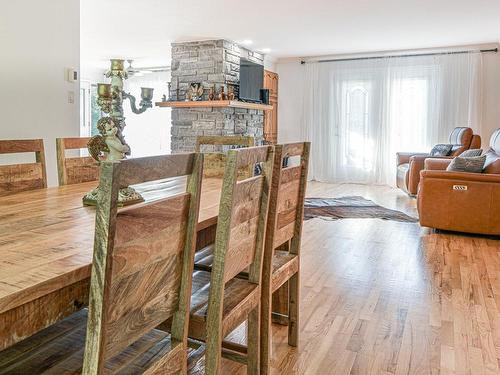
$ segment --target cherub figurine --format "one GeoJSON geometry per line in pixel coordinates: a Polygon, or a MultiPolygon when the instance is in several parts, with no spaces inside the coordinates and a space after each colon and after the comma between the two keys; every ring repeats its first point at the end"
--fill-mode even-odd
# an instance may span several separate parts
{"type": "Polygon", "coordinates": [[[202,100],[203,93],[204,91],[203,87],[201,83],[191,83],[187,94],[187,99],[190,101],[198,101],[202,100]]]}
{"type": "Polygon", "coordinates": [[[98,122],[97,127],[100,133],[100,134],[92,137],[89,141],[87,145],[90,155],[98,162],[104,158],[107,161],[114,161],[123,159],[126,153],[130,152],[129,146],[122,144],[117,135],[118,129],[110,117],[103,117],[98,122]]]}

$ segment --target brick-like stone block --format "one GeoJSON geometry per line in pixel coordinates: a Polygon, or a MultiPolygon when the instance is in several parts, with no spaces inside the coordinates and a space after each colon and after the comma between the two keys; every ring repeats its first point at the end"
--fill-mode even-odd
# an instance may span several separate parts
{"type": "Polygon", "coordinates": [[[197,120],[192,122],[192,128],[195,129],[207,130],[216,128],[215,127],[215,121],[213,120],[197,120]]]}
{"type": "Polygon", "coordinates": [[[208,74],[207,81],[213,83],[225,83],[225,75],[221,73],[215,73],[213,74],[208,74]]]}
{"type": "Polygon", "coordinates": [[[219,129],[208,129],[203,131],[203,135],[208,136],[220,136],[224,135],[223,132],[223,130],[219,129]]]}

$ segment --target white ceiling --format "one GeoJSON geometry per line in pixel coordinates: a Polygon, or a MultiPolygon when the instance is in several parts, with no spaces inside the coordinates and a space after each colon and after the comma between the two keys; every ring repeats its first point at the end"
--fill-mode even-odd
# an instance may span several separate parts
{"type": "Polygon", "coordinates": [[[239,41],[247,39],[253,40],[252,49],[271,48],[269,55],[272,59],[290,57],[434,47],[467,44],[498,42],[500,38],[500,0],[277,0],[203,0],[81,0],[81,49],[82,67],[106,67],[108,58],[113,57],[135,58],[134,66],[170,65],[170,43],[175,41],[223,38],[239,41]]]}

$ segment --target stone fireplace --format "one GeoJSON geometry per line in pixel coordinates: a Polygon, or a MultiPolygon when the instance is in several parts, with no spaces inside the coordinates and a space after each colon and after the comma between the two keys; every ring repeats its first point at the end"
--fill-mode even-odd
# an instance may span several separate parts
{"type": "MultiPolygon", "coordinates": [[[[187,91],[191,83],[200,82],[204,89],[203,100],[208,100],[209,90],[215,87],[217,93],[222,85],[228,94],[228,84],[239,84],[239,69],[241,57],[263,65],[264,55],[241,47],[235,43],[227,40],[210,40],[204,41],[172,43],[171,80],[171,100],[185,100],[187,91]]],[[[262,110],[223,107],[223,108],[204,107],[206,108],[172,108],[171,117],[172,124],[171,131],[171,153],[188,152],[194,151],[197,136],[204,135],[216,136],[229,135],[249,135],[255,137],[256,145],[260,145],[263,140],[263,131],[264,115],[262,110]]]]}

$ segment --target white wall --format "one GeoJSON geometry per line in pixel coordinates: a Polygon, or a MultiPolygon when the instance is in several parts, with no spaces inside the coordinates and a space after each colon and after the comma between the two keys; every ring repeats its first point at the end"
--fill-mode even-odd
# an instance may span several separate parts
{"type": "Polygon", "coordinates": [[[276,61],[268,56],[269,55],[265,55],[264,58],[264,69],[274,72],[276,72],[276,61]]]}
{"type": "MultiPolygon", "coordinates": [[[[140,157],[167,154],[171,153],[171,108],[158,107],[153,104],[153,107],[138,115],[133,113],[130,108],[130,102],[126,99],[123,104],[126,121],[126,126],[123,133],[125,138],[131,149],[131,157],[140,157]]],[[[170,72],[158,72],[137,76],[133,76],[126,80],[124,86],[124,90],[129,92],[137,98],[136,106],[139,106],[141,87],[149,87],[154,89],[153,103],[161,101],[164,94],[168,95],[168,87],[167,82],[170,81],[170,72]]]]}
{"type": "Polygon", "coordinates": [[[303,140],[301,132],[302,110],[303,100],[304,82],[305,78],[303,73],[304,67],[298,62],[276,63],[276,70],[279,76],[278,99],[278,142],[291,142],[303,140]]]}
{"type": "MultiPolygon", "coordinates": [[[[2,2],[0,15],[0,139],[31,138],[43,138],[45,142],[46,159],[49,185],[57,185],[57,179],[55,149],[55,137],[79,136],[79,84],[65,81],[65,68],[70,67],[79,69],[80,39],[80,0],[14,0],[2,2]],[[68,103],[68,96],[71,91],[74,95],[74,103],[68,103]]],[[[27,161],[25,157],[18,156],[17,160],[27,161]]]]}
{"type": "MultiPolygon", "coordinates": [[[[297,61],[291,62],[277,62],[276,69],[279,76],[278,131],[278,138],[279,142],[285,142],[301,140],[302,97],[304,82],[304,67],[297,61]]],[[[500,53],[487,53],[483,55],[483,72],[482,77],[483,83],[482,104],[482,130],[483,148],[487,146],[491,133],[496,129],[500,127],[500,53]]]]}

